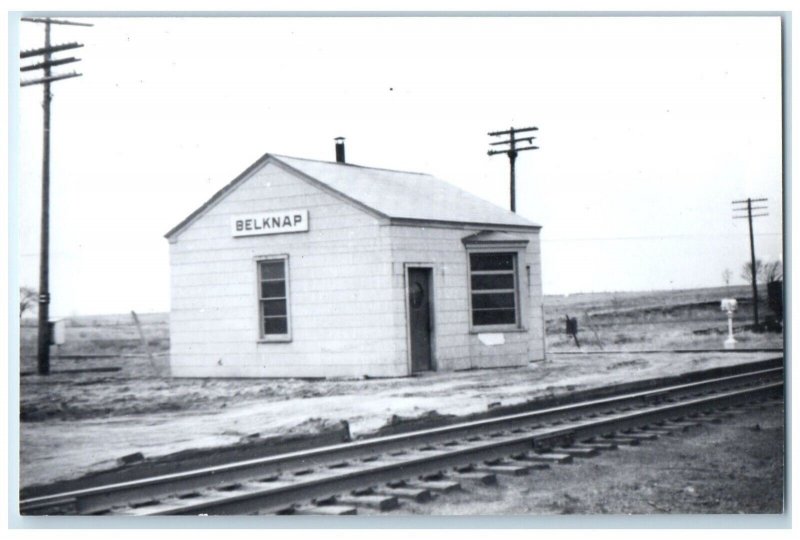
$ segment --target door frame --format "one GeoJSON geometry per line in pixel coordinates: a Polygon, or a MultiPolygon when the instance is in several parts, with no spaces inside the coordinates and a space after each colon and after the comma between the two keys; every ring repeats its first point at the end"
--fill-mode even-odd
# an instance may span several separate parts
{"type": "Polygon", "coordinates": [[[429,270],[430,281],[429,285],[430,289],[429,299],[430,333],[430,345],[431,349],[430,353],[431,361],[430,371],[438,371],[438,364],[436,356],[436,344],[435,293],[438,285],[435,274],[435,267],[433,263],[404,263],[403,277],[404,281],[403,294],[403,301],[405,318],[407,361],[407,371],[408,375],[414,374],[412,356],[411,333],[411,320],[409,308],[409,269],[424,269],[429,270]]]}

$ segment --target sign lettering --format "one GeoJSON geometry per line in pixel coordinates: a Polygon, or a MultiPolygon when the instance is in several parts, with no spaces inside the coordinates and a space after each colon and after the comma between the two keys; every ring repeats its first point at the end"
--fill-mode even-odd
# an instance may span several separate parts
{"type": "Polygon", "coordinates": [[[247,215],[233,216],[231,220],[232,235],[235,237],[263,235],[299,232],[305,232],[309,230],[308,209],[263,213],[256,213],[247,215]]]}

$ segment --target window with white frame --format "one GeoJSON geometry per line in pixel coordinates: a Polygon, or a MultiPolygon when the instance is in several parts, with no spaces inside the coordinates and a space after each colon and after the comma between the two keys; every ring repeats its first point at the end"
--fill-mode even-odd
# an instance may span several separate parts
{"type": "Polygon", "coordinates": [[[473,327],[488,326],[501,326],[518,325],[518,297],[517,256],[516,252],[473,252],[469,254],[470,268],[471,314],[473,327]]]}
{"type": "Polygon", "coordinates": [[[261,338],[267,340],[279,338],[287,338],[290,334],[290,329],[288,295],[288,258],[284,256],[259,260],[258,263],[260,335],[261,338]]]}

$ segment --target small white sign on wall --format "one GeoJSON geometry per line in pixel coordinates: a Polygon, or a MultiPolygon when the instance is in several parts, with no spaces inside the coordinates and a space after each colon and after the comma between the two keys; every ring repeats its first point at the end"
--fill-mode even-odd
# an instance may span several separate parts
{"type": "Polygon", "coordinates": [[[232,236],[236,237],[301,232],[309,231],[308,210],[306,209],[264,213],[258,213],[234,216],[231,219],[232,236]]]}
{"type": "Polygon", "coordinates": [[[481,343],[487,346],[492,346],[501,345],[505,344],[505,339],[503,333],[479,333],[478,338],[481,343]]]}

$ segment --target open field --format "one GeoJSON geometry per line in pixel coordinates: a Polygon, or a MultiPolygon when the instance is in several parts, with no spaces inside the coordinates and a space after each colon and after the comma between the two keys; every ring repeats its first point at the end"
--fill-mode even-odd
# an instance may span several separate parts
{"type": "MultiPolygon", "coordinates": [[[[580,349],[590,351],[612,350],[618,351],[720,349],[727,335],[727,315],[720,310],[720,299],[727,297],[737,298],[739,308],[734,317],[734,330],[738,349],[779,348],[783,346],[783,333],[754,333],[746,328],[752,321],[752,304],[749,287],[745,286],[669,291],[601,293],[582,293],[565,296],[545,296],[545,313],[548,350],[554,352],[579,350],[574,341],[565,331],[565,316],[578,318],[580,349]]],[[[767,304],[762,285],[760,292],[759,312],[761,321],[773,315],[767,304]]]]}
{"type": "MultiPolygon", "coordinates": [[[[118,315],[78,316],[65,318],[65,344],[51,350],[51,370],[67,370],[118,367],[124,370],[124,374],[130,376],[151,376],[155,374],[149,359],[142,363],[135,357],[142,357],[145,353],[139,333],[130,314],[118,315]],[[73,356],[83,356],[77,359],[73,356]]],[[[166,356],[169,350],[169,329],[167,313],[137,314],[150,351],[155,355],[157,364],[166,368],[166,356]]],[[[20,367],[23,374],[36,373],[37,321],[33,318],[22,319],[20,338],[20,367]]]]}
{"type": "MultiPolygon", "coordinates": [[[[545,313],[548,350],[553,352],[619,350],[623,351],[716,349],[721,347],[727,332],[727,317],[719,308],[720,299],[728,296],[737,297],[740,307],[734,318],[735,333],[741,349],[778,348],[783,347],[783,335],[779,333],[754,333],[744,328],[753,321],[748,286],[731,287],[670,291],[581,293],[565,296],[545,295],[545,313]],[[566,333],[564,319],[566,315],[578,319],[580,350],[566,333]]],[[[65,358],[53,360],[53,370],[92,368],[107,366],[118,367],[128,376],[163,374],[168,362],[169,342],[168,313],[138,314],[149,350],[155,357],[155,363],[135,358],[144,354],[139,334],[130,314],[70,317],[66,321],[66,343],[59,347],[58,354],[65,358]],[[104,355],[115,358],[69,358],[76,355],[104,355]]],[[[21,322],[21,372],[35,373],[36,336],[36,319],[29,318],[21,322]]],[[[761,318],[773,315],[763,299],[759,305],[761,318]]]]}
{"type": "MultiPolygon", "coordinates": [[[[35,321],[23,321],[21,347],[21,486],[68,478],[114,465],[117,458],[140,450],[147,458],[192,449],[236,444],[257,433],[262,437],[311,432],[347,421],[354,436],[365,436],[401,417],[417,417],[435,413],[461,415],[484,411],[491,406],[520,404],[536,397],[562,395],[578,390],[773,357],[775,353],[747,353],[695,352],[687,355],[636,353],[646,349],[718,349],[725,334],[694,332],[725,328],[725,318],[718,308],[720,289],[691,292],[603,294],[547,297],[546,315],[550,355],[547,361],[534,363],[525,368],[432,374],[405,379],[312,381],[293,379],[169,379],[167,314],[143,314],[140,318],[152,357],[146,355],[130,315],[70,318],[66,326],[66,342],[52,362],[52,374],[46,378],[35,374],[35,321]],[[582,346],[579,350],[564,332],[563,314],[579,318],[582,346]],[[598,351],[627,351],[627,353],[584,354],[587,350],[598,351]],[[586,329],[588,320],[595,332],[586,329]]],[[[736,334],[742,348],[782,348],[782,334],[756,334],[743,329],[736,334]]],[[[737,327],[747,323],[747,308],[737,314],[737,327]]]]}

